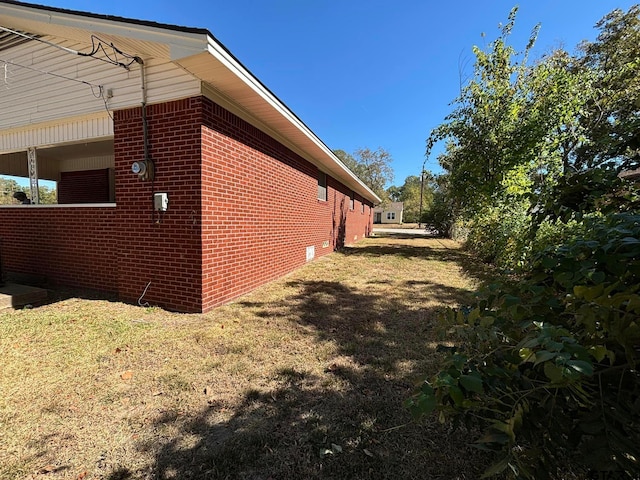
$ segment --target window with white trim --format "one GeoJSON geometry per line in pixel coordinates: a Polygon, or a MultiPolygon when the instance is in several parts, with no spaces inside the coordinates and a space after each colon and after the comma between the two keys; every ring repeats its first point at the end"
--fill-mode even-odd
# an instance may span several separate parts
{"type": "Polygon", "coordinates": [[[395,220],[395,212],[387,212],[387,220],[395,220]]]}

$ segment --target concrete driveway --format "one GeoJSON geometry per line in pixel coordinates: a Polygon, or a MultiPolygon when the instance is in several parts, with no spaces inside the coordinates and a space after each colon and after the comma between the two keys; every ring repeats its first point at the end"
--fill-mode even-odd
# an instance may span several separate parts
{"type": "Polygon", "coordinates": [[[421,236],[433,236],[433,232],[424,228],[394,228],[378,227],[374,226],[372,233],[375,234],[379,233],[384,234],[396,234],[400,235],[421,236]]]}

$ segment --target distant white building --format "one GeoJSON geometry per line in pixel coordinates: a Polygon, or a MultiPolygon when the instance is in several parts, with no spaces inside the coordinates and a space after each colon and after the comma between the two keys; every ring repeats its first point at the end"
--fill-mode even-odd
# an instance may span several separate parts
{"type": "Polygon", "coordinates": [[[374,215],[374,224],[399,224],[403,223],[403,202],[392,202],[385,206],[379,206],[375,207],[373,211],[374,215]]]}

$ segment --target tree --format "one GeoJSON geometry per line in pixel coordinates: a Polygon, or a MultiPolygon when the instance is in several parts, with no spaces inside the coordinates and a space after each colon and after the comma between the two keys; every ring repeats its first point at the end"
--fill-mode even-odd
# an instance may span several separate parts
{"type": "Polygon", "coordinates": [[[359,169],[359,165],[356,159],[352,155],[342,150],[339,149],[332,152],[341,160],[344,165],[357,175],[359,169]]]}
{"type": "Polygon", "coordinates": [[[578,151],[579,166],[593,167],[610,160],[615,160],[627,168],[636,168],[640,160],[640,58],[638,54],[638,45],[640,45],[640,5],[633,5],[627,13],[617,9],[605,16],[596,26],[600,31],[596,41],[583,43],[580,48],[584,54],[579,63],[581,67],[594,73],[593,91],[598,95],[589,102],[581,119],[584,129],[588,131],[587,138],[578,151]]]}
{"type": "Polygon", "coordinates": [[[483,50],[474,46],[475,59],[474,74],[455,102],[455,108],[442,124],[433,130],[427,141],[427,156],[437,141],[446,141],[445,151],[438,159],[447,173],[448,185],[447,194],[456,223],[461,224],[473,239],[469,246],[482,249],[482,259],[508,262],[501,267],[519,268],[526,259],[526,242],[521,240],[523,233],[534,228],[529,211],[533,206],[546,203],[554,186],[562,176],[576,169],[578,151],[588,134],[586,126],[581,120],[589,104],[594,102],[593,73],[563,50],[556,50],[529,64],[529,55],[535,43],[538,27],[533,28],[528,44],[520,54],[507,43],[514,25],[517,8],[513,8],[496,41],[483,50]]]}
{"type": "Polygon", "coordinates": [[[57,194],[56,190],[43,186],[39,186],[39,198],[40,204],[57,204],[57,194]]]}
{"type": "Polygon", "coordinates": [[[385,202],[388,201],[388,197],[385,186],[393,181],[394,175],[391,165],[392,161],[391,153],[380,147],[374,151],[367,148],[359,148],[352,156],[342,150],[335,150],[334,152],[339,159],[364,183],[385,202]]]}
{"type": "MultiPolygon", "coordinates": [[[[404,184],[400,187],[392,186],[387,189],[387,194],[391,201],[398,202],[403,202],[403,221],[410,223],[419,223],[420,207],[421,178],[417,176],[408,176],[405,180],[404,184]]],[[[433,193],[428,188],[423,193],[423,203],[429,203],[433,193]]]]}
{"type": "MultiPolygon", "coordinates": [[[[21,187],[15,180],[4,178],[0,178],[0,205],[9,205],[17,203],[13,198],[13,194],[18,191],[24,191],[29,197],[31,192],[29,187],[21,187]]],[[[57,202],[56,190],[43,186],[39,186],[39,196],[40,204],[56,204],[57,202]]]]}
{"type": "Polygon", "coordinates": [[[390,200],[394,202],[400,202],[402,197],[402,187],[398,187],[394,185],[392,185],[387,189],[387,193],[389,197],[390,200]]]}
{"type": "Polygon", "coordinates": [[[0,177],[0,204],[5,205],[15,204],[16,203],[13,197],[13,193],[22,190],[17,182],[14,180],[3,178],[0,177]]]}
{"type": "Polygon", "coordinates": [[[448,178],[447,174],[436,176],[426,171],[425,180],[424,191],[429,193],[424,196],[429,198],[428,202],[423,201],[423,213],[420,222],[424,224],[435,233],[442,236],[450,236],[454,219],[450,197],[448,193],[448,178]]]}
{"type": "Polygon", "coordinates": [[[530,96],[526,82],[526,60],[537,34],[537,27],[533,33],[520,62],[516,61],[516,51],[506,43],[515,22],[516,8],[511,11],[507,24],[502,27],[501,34],[489,47],[486,52],[477,47],[473,49],[476,59],[473,78],[463,89],[461,95],[456,101],[457,106],[441,125],[434,129],[427,141],[427,156],[436,141],[446,140],[446,151],[438,159],[449,175],[450,191],[455,210],[465,217],[470,217],[485,206],[490,205],[498,198],[503,198],[509,189],[502,183],[506,180],[512,184],[517,180],[526,187],[528,179],[521,176],[517,179],[513,178],[518,173],[518,167],[532,162],[535,152],[530,135],[522,135],[523,116],[530,96]]]}

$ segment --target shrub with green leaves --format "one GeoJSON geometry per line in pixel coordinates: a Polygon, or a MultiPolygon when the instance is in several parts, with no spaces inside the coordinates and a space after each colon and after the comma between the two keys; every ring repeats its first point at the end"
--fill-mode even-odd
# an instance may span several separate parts
{"type": "Polygon", "coordinates": [[[525,479],[560,478],[568,471],[583,477],[592,472],[615,472],[616,478],[638,478],[640,470],[640,374],[638,370],[640,351],[640,216],[629,212],[583,218],[583,236],[574,236],[561,246],[534,254],[531,272],[514,284],[493,285],[482,294],[473,308],[448,310],[442,335],[458,344],[450,353],[444,369],[424,383],[407,404],[417,417],[436,413],[442,422],[451,419],[475,424],[483,431],[474,445],[496,455],[496,462],[484,473],[484,478],[500,474],[525,479]]]}
{"type": "Polygon", "coordinates": [[[421,223],[424,223],[437,234],[441,236],[449,236],[451,233],[451,229],[454,219],[453,208],[449,198],[443,190],[436,189],[433,194],[433,198],[420,219],[421,223]]]}
{"type": "Polygon", "coordinates": [[[531,224],[531,219],[528,213],[528,203],[524,201],[514,201],[508,202],[501,202],[494,206],[489,206],[476,213],[468,224],[469,231],[465,246],[474,252],[483,262],[492,263],[501,268],[515,269],[520,267],[526,255],[526,249],[528,234],[531,224]]]}

